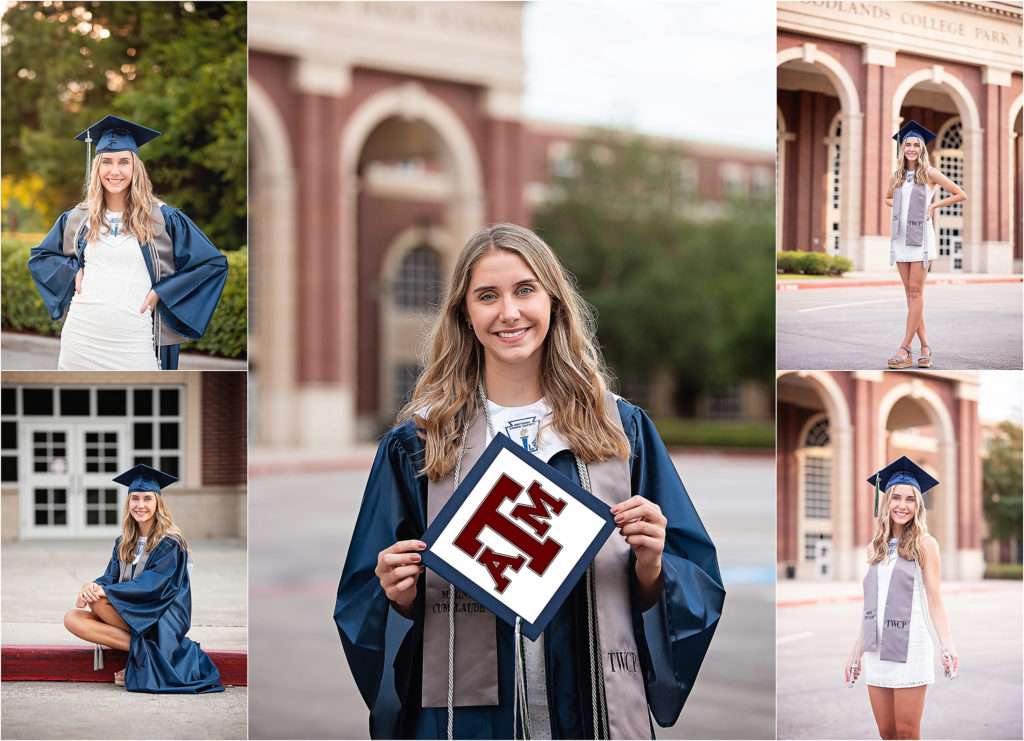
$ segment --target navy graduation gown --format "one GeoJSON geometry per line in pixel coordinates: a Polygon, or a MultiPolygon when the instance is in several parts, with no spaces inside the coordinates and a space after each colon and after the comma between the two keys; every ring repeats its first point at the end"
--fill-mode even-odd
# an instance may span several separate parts
{"type": "Polygon", "coordinates": [[[223,691],[218,670],[200,646],[186,637],[191,621],[191,597],[186,550],[175,540],[166,536],[156,545],[146,561],[144,569],[131,580],[119,583],[120,565],[117,555],[118,537],[106,573],[94,582],[102,586],[108,599],[131,629],[129,656],[125,674],[126,688],[130,691],[158,693],[198,693],[223,691]]]}
{"type": "MultiPolygon", "coordinates": [[[[370,714],[369,729],[372,738],[445,738],[447,719],[446,708],[421,708],[424,589],[419,582],[413,620],[406,620],[392,608],[374,572],[379,552],[399,540],[421,538],[426,528],[426,477],[416,477],[422,465],[424,447],[411,420],[389,432],[381,443],[369,478],[338,590],[334,616],[348,662],[370,714]]],[[[636,591],[635,571],[631,568],[631,612],[650,710],[660,726],[674,724],[692,687],[719,620],[725,595],[715,550],[652,422],[640,409],[620,400],[617,404],[632,451],[631,492],[659,504],[668,522],[663,562],[664,592],[656,605],[642,613],[636,591]]],[[[587,738],[592,734],[585,590],[578,584],[544,632],[552,733],[555,738],[587,738]]],[[[511,738],[514,683],[513,629],[503,621],[496,621],[500,705],[455,708],[454,735],[458,738],[511,738]]],[[[573,454],[562,450],[549,463],[573,481],[579,482],[573,454]]],[[[437,682],[447,682],[447,667],[434,668],[437,682]]]]}
{"type": "MultiPolygon", "coordinates": [[[[179,210],[164,204],[160,206],[172,255],[161,255],[161,262],[174,263],[174,274],[164,276],[151,287],[161,297],[156,310],[169,328],[186,338],[198,340],[205,332],[223,290],[227,273],[227,260],[193,222],[179,210]]],[[[81,266],[86,245],[84,229],[78,241],[78,256],[63,254],[63,236],[69,212],[62,214],[43,241],[30,250],[29,269],[52,319],[60,320],[69,308],[74,292],[75,275],[81,266]]],[[[177,369],[179,345],[160,346],[161,367],[166,370],[177,369]]],[[[141,245],[143,256],[152,280],[156,275],[148,245],[141,245]]]]}

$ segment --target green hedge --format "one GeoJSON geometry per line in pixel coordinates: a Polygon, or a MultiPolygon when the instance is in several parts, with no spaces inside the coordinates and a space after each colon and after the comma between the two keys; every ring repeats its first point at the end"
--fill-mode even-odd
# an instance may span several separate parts
{"type": "MultiPolygon", "coordinates": [[[[6,329],[36,333],[42,335],[59,336],[63,322],[50,320],[44,303],[28,271],[27,265],[30,248],[38,243],[38,239],[25,239],[19,235],[5,234],[3,236],[2,263],[2,326],[6,329]]],[[[234,358],[245,356],[247,345],[247,250],[243,249],[226,253],[229,269],[226,285],[210,324],[203,338],[183,345],[182,350],[200,350],[211,354],[234,358]]]]}
{"type": "Polygon", "coordinates": [[[772,421],[688,419],[680,418],[659,418],[654,420],[656,428],[666,445],[729,448],[752,448],[775,449],[775,427],[772,421]]]}
{"type": "Polygon", "coordinates": [[[996,579],[1021,580],[1024,575],[1024,565],[1020,564],[986,564],[984,579],[996,579]]]}
{"type": "Polygon", "coordinates": [[[795,251],[785,251],[777,253],[777,269],[779,273],[814,275],[840,275],[853,269],[853,263],[850,259],[839,256],[830,256],[823,253],[795,251]]]}

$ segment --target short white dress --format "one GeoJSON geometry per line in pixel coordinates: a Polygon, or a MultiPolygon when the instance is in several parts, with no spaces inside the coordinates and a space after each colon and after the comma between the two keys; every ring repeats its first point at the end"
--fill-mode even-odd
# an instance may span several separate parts
{"type": "MultiPolygon", "coordinates": [[[[892,243],[896,262],[920,262],[923,258],[922,246],[906,246],[906,228],[912,190],[914,183],[913,179],[908,176],[901,187],[903,191],[901,201],[901,215],[896,241],[892,243]]],[[[929,262],[937,257],[936,242],[936,235],[933,221],[926,221],[924,235],[924,241],[927,248],[929,262]]],[[[931,185],[926,185],[926,207],[931,204],[935,193],[935,187],[931,185]]]]}
{"type": "MultiPolygon", "coordinates": [[[[915,562],[915,574],[911,609],[910,630],[907,659],[905,663],[880,660],[878,651],[864,652],[863,669],[866,684],[879,687],[902,688],[933,684],[935,680],[934,658],[935,650],[931,635],[932,631],[927,613],[927,603],[922,571],[919,563],[915,562]]],[[[891,539],[889,558],[878,565],[878,592],[877,615],[883,616],[891,577],[897,558],[895,554],[897,539],[891,539]]],[[[881,640],[882,620],[875,620],[879,644],[881,640]]]]}
{"type": "Polygon", "coordinates": [[[99,239],[89,243],[83,253],[84,269],[81,292],[73,295],[61,335],[61,345],[58,370],[160,370],[154,346],[152,311],[139,312],[153,285],[137,237],[123,233],[120,213],[107,211],[107,221],[112,227],[100,235],[99,239]]]}

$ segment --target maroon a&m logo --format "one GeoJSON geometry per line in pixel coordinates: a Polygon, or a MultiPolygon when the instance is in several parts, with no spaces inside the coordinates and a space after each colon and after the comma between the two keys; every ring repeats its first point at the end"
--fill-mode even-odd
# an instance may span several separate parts
{"type": "Polygon", "coordinates": [[[497,509],[506,500],[515,501],[523,491],[523,487],[506,474],[502,475],[454,541],[454,545],[486,568],[494,581],[496,591],[502,594],[510,583],[505,571],[519,572],[524,564],[537,575],[543,575],[563,546],[551,538],[541,539],[550,527],[549,520],[561,513],[566,502],[549,494],[535,480],[526,490],[532,504],[518,504],[511,511],[511,520],[497,509]],[[515,546],[521,553],[514,555],[499,553],[484,545],[479,538],[486,526],[515,546]],[[516,520],[533,531],[533,535],[518,525],[516,520]]]}

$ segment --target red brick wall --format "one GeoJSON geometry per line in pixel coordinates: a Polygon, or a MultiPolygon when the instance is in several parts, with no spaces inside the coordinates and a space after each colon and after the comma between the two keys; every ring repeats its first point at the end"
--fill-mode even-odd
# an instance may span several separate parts
{"type": "Polygon", "coordinates": [[[210,371],[201,373],[201,404],[202,486],[238,485],[246,483],[247,435],[246,373],[240,371],[210,371]]]}

